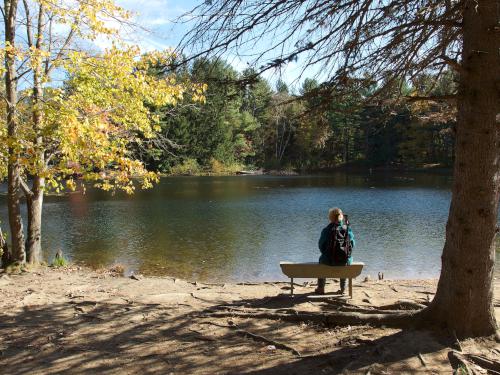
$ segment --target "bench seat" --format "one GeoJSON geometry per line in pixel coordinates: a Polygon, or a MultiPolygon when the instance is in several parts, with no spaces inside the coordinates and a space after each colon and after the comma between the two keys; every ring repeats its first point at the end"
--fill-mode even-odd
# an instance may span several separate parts
{"type": "Polygon", "coordinates": [[[283,273],[291,279],[291,293],[293,296],[293,278],[342,278],[349,279],[349,294],[352,299],[352,279],[360,275],[363,269],[364,263],[358,262],[354,262],[350,265],[344,266],[331,266],[312,262],[308,263],[279,262],[283,273]]]}

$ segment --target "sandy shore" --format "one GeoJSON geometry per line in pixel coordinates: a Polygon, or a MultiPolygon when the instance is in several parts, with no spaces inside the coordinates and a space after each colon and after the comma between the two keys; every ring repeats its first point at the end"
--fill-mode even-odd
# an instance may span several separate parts
{"type": "MultiPolygon", "coordinates": [[[[436,280],[409,280],[355,281],[353,300],[331,295],[327,299],[313,296],[314,285],[310,282],[295,286],[296,298],[289,298],[289,284],[280,282],[249,284],[205,284],[172,278],[126,278],[109,273],[72,267],[64,269],[42,268],[17,275],[0,275],[0,374],[239,374],[244,373],[267,374],[391,374],[414,373],[431,374],[452,373],[447,353],[454,348],[454,343],[429,332],[365,326],[327,326],[319,324],[237,316],[241,312],[262,313],[324,313],[343,306],[369,308],[386,306],[405,299],[424,304],[432,299],[436,285],[436,280]],[[223,316],[213,316],[215,311],[228,313],[223,316]]],[[[468,340],[461,343],[463,351],[479,353],[491,358],[500,358],[500,347],[491,340],[468,340]]],[[[326,291],[338,290],[338,285],[330,281],[326,291]]]]}

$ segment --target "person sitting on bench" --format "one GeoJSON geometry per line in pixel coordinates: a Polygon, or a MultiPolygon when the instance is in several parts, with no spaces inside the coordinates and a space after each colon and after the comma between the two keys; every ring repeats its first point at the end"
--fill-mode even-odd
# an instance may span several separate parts
{"type": "MultiPolygon", "coordinates": [[[[334,266],[343,266],[352,264],[352,250],[355,244],[354,236],[350,227],[346,214],[345,219],[341,208],[330,208],[328,216],[330,223],[322,230],[318,245],[321,252],[319,263],[334,266]]],[[[326,279],[320,278],[318,281],[318,285],[315,291],[318,294],[325,294],[326,279]]],[[[340,279],[340,290],[336,293],[344,295],[346,279],[340,279]]]]}

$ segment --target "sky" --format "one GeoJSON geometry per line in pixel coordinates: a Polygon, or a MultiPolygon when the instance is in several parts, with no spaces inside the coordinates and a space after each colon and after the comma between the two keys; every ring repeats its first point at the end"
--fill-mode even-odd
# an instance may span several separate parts
{"type": "MultiPolygon", "coordinates": [[[[134,22],[141,27],[131,32],[127,29],[122,35],[129,43],[138,44],[143,51],[160,50],[177,46],[183,36],[190,28],[190,24],[180,24],[174,20],[189,12],[203,0],[117,0],[117,4],[134,13],[134,22]]],[[[304,77],[298,78],[301,71],[299,64],[292,62],[278,72],[267,72],[263,75],[274,85],[279,78],[285,81],[293,90],[297,90],[301,83],[304,77]]],[[[237,70],[241,72],[248,67],[248,62],[243,60],[234,54],[228,54],[223,57],[237,70]]],[[[104,48],[110,45],[109,40],[103,38],[96,41],[100,48],[104,48]]]]}

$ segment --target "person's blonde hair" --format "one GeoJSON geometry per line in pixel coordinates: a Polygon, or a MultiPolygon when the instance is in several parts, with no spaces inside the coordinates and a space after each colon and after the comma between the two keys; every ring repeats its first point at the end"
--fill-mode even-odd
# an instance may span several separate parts
{"type": "Polygon", "coordinates": [[[330,209],[328,215],[330,222],[333,222],[338,221],[339,216],[343,214],[342,210],[340,208],[336,207],[330,209]]]}

